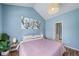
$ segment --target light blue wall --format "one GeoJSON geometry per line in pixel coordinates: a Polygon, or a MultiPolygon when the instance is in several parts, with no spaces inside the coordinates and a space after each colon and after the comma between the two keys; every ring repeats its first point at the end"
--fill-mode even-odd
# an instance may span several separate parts
{"type": "MultiPolygon", "coordinates": [[[[79,50],[78,42],[79,44],[79,9],[77,9],[67,13],[61,15],[50,19],[46,21],[46,25],[45,26],[45,22],[43,18],[32,8],[26,7],[28,8],[23,7],[11,6],[6,5],[2,5],[2,12],[3,10],[2,16],[2,20],[3,24],[2,22],[3,27],[2,25],[3,31],[4,32],[8,33],[11,37],[16,37],[18,39],[22,39],[22,36],[27,35],[39,34],[41,32],[39,30],[35,30],[29,29],[25,30],[21,29],[21,21],[20,17],[22,16],[26,16],[27,17],[36,19],[41,21],[41,30],[43,33],[44,34],[45,33],[47,38],[52,39],[56,38],[55,37],[55,24],[57,20],[58,20],[62,21],[63,27],[62,36],[64,44],[70,46],[74,48],[78,48],[79,50]],[[46,29],[46,33],[45,31],[46,29]]],[[[1,14],[1,5],[0,7],[0,16],[1,14]]],[[[1,15],[0,18],[1,19],[1,15]]],[[[1,26],[1,23],[0,24],[1,26]]],[[[1,20],[0,21],[1,22],[1,20]]]]}
{"type": "Polygon", "coordinates": [[[44,34],[45,29],[44,31],[45,27],[44,29],[45,25],[45,21],[33,8],[29,7],[25,7],[15,6],[3,5],[2,9],[3,11],[3,32],[8,33],[11,37],[15,37],[20,40],[21,40],[24,35],[29,35],[40,34],[40,32],[44,32],[42,33],[44,34]],[[41,30],[39,30],[41,31],[37,30],[33,29],[35,30],[31,29],[22,29],[21,26],[21,16],[24,16],[30,18],[36,19],[40,21],[41,23],[41,30]]]}
{"type": "Polygon", "coordinates": [[[0,33],[2,33],[2,5],[0,5],[0,33]]]}
{"type": "Polygon", "coordinates": [[[45,34],[46,32],[46,37],[50,39],[55,39],[55,24],[57,21],[61,21],[62,23],[62,36],[63,42],[64,44],[69,46],[73,48],[79,49],[79,8],[77,9],[72,11],[61,15],[59,16],[57,16],[48,20],[47,22],[46,20],[46,30],[45,34]]]}

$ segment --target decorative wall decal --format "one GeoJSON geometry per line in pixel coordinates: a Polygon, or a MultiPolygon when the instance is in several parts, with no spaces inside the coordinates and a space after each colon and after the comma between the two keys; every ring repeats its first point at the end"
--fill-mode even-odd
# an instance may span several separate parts
{"type": "Polygon", "coordinates": [[[34,19],[21,16],[21,23],[22,29],[30,29],[28,28],[35,29],[40,29],[40,22],[39,21],[34,19]]]}

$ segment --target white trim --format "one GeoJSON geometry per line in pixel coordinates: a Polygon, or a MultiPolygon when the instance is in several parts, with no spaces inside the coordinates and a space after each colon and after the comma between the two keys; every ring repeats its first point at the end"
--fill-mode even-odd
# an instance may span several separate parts
{"type": "Polygon", "coordinates": [[[71,47],[71,46],[64,45],[64,46],[74,50],[79,51],[79,49],[71,47]]]}

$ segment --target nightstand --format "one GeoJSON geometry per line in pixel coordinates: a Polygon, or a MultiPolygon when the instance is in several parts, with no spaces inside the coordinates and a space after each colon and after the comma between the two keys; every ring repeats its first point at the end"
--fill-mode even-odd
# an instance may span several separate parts
{"type": "Polygon", "coordinates": [[[18,50],[16,49],[18,44],[18,43],[14,44],[11,44],[10,49],[10,51],[18,50]]]}
{"type": "Polygon", "coordinates": [[[14,51],[10,51],[9,54],[9,56],[19,56],[19,51],[15,50],[14,51]]]}
{"type": "Polygon", "coordinates": [[[17,44],[11,44],[10,49],[9,56],[18,56],[19,54],[18,50],[17,49],[17,45],[20,43],[15,43],[17,44]]]}

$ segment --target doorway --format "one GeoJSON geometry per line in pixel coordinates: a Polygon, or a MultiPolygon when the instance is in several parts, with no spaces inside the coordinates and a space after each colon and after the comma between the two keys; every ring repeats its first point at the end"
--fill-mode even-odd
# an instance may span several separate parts
{"type": "Polygon", "coordinates": [[[55,27],[56,25],[56,40],[61,41],[62,41],[62,23],[56,23],[55,27]]]}

